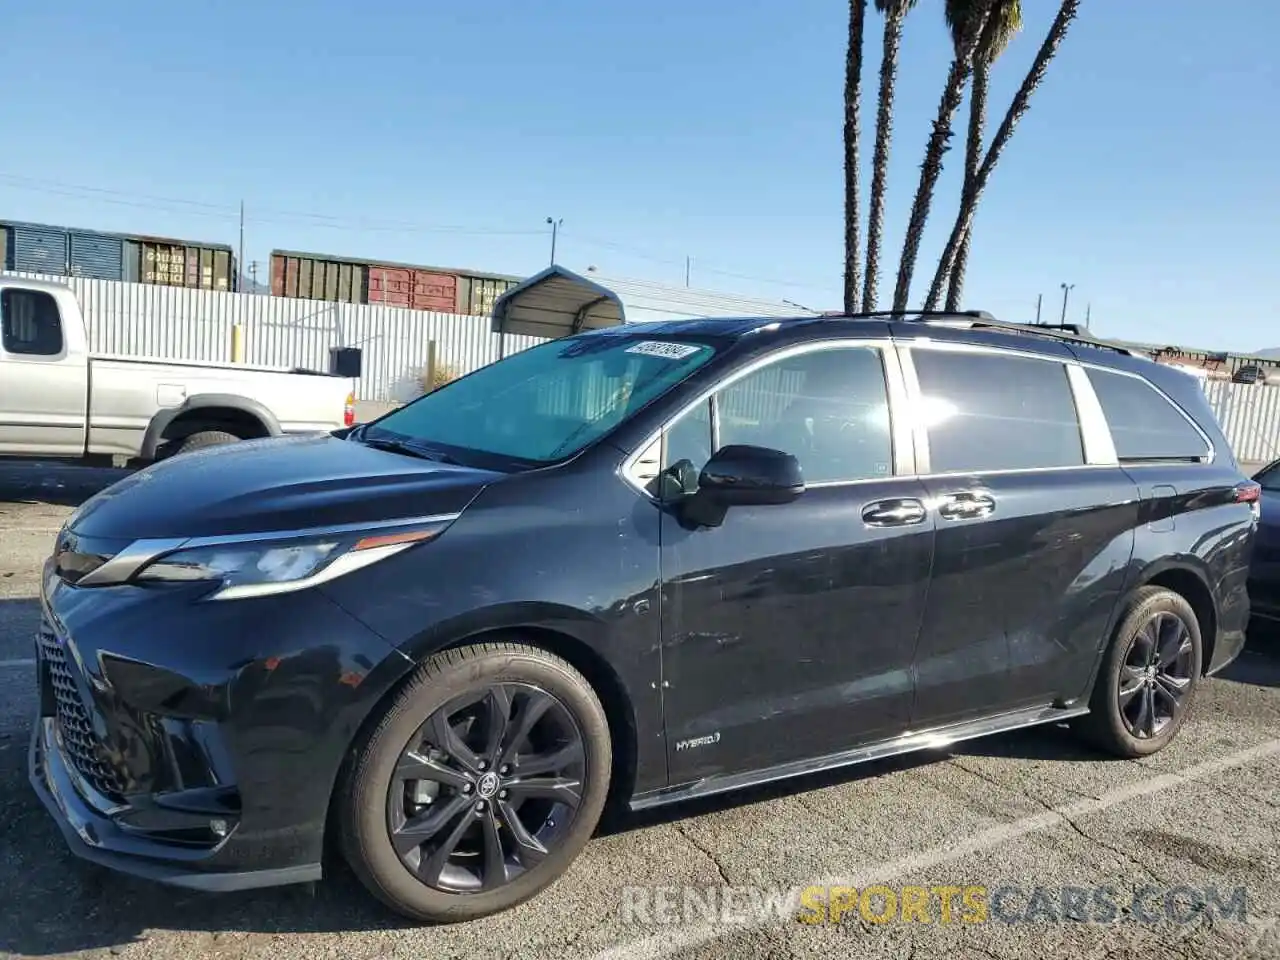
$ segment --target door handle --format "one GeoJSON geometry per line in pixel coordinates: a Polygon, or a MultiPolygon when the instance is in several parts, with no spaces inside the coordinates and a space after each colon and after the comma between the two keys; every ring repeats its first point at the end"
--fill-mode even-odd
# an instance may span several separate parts
{"type": "Polygon", "coordinates": [[[988,516],[995,511],[996,502],[990,494],[980,491],[965,491],[944,496],[941,500],[938,510],[940,516],[947,520],[975,519],[988,516]]]}
{"type": "Polygon", "coordinates": [[[861,512],[862,520],[869,526],[879,527],[900,526],[922,523],[927,515],[927,509],[922,501],[912,498],[902,498],[878,501],[865,505],[861,512]]]}

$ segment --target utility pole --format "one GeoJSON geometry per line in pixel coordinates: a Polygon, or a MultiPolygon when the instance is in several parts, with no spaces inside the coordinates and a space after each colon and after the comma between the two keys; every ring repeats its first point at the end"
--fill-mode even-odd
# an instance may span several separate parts
{"type": "Polygon", "coordinates": [[[1068,284],[1064,282],[1059,285],[1063,291],[1063,300],[1061,320],[1062,325],[1066,323],[1067,307],[1068,299],[1070,291],[1074,288],[1075,284],[1068,284]]]}
{"type": "Polygon", "coordinates": [[[690,285],[691,257],[686,255],[685,274],[685,285],[687,289],[690,285]]]}
{"type": "Polygon", "coordinates": [[[1035,323],[1040,326],[1041,323],[1041,314],[1043,295],[1042,293],[1037,296],[1036,320],[1035,323]]]}
{"type": "Polygon", "coordinates": [[[1085,324],[1086,330],[1090,328],[1091,308],[1091,303],[1087,303],[1086,311],[1085,324]]]}
{"type": "Polygon", "coordinates": [[[238,277],[244,266],[244,216],[245,214],[243,198],[240,202],[239,217],[239,246],[238,261],[236,269],[232,274],[237,278],[236,287],[238,291],[239,285],[238,277]]]}
{"type": "Polygon", "coordinates": [[[551,240],[551,250],[550,263],[553,267],[555,264],[558,227],[563,224],[563,218],[557,219],[547,216],[546,223],[552,227],[551,240]]]}

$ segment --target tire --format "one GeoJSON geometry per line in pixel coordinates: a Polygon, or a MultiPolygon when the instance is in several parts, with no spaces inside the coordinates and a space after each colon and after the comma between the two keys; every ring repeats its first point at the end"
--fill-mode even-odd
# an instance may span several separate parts
{"type": "Polygon", "coordinates": [[[465,921],[504,911],[534,897],[561,877],[592,836],[603,810],[611,776],[612,746],[605,711],[589,682],[564,660],[536,647],[501,641],[446,650],[424,662],[395,694],[356,743],[335,797],[340,847],[348,864],[366,887],[393,910],[410,919],[434,923],[465,921]],[[552,778],[536,776],[535,767],[560,756],[574,756],[573,734],[582,749],[559,784],[577,784],[577,806],[560,802],[574,791],[526,795],[537,785],[544,789],[552,778]],[[531,703],[549,701],[524,740],[518,736],[531,703]],[[496,726],[505,726],[504,751],[487,751],[483,744],[496,726]],[[432,778],[398,778],[396,769],[425,771],[423,757],[433,760],[432,778]],[[457,761],[457,742],[476,748],[469,767],[457,761]],[[516,842],[520,833],[546,844],[542,852],[516,842]],[[442,870],[440,852],[451,840],[457,845],[442,870]],[[535,745],[534,738],[546,738],[538,751],[514,751],[522,743],[535,745]],[[436,742],[454,742],[456,750],[445,755],[434,750],[436,742]],[[441,766],[468,783],[438,779],[441,766]],[[489,727],[490,718],[506,713],[509,722],[489,727]],[[457,709],[485,692],[474,707],[457,709]],[[415,792],[424,788],[436,794],[425,799],[415,792]],[[398,850],[392,833],[401,830],[398,850]],[[458,726],[457,716],[473,716],[458,726]],[[439,825],[429,830],[432,815],[439,825]]]}
{"type": "Polygon", "coordinates": [[[208,430],[191,434],[176,444],[172,455],[176,455],[210,447],[239,442],[242,438],[226,431],[214,430],[208,430]]]}
{"type": "Polygon", "coordinates": [[[1075,729],[1087,740],[1103,751],[1125,758],[1146,757],[1164,748],[1175,737],[1191,709],[1202,674],[1203,641],[1196,613],[1184,597],[1166,588],[1145,585],[1132,593],[1100,666],[1090,701],[1090,713],[1072,722],[1075,729]],[[1150,640],[1158,631],[1165,654],[1150,658],[1150,640]],[[1160,664],[1176,646],[1182,652],[1166,671],[1160,664]],[[1185,683],[1179,696],[1172,681],[1175,675],[1185,683]],[[1154,716],[1155,723],[1144,724],[1143,717],[1154,716]],[[1126,691],[1137,691],[1122,697],[1122,676],[1126,691]]]}

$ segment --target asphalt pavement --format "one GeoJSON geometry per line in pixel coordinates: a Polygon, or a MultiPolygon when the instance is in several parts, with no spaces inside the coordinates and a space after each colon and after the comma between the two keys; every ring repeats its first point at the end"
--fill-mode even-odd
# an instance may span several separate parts
{"type": "Polygon", "coordinates": [[[1080,746],[1062,729],[1033,730],[629,819],[595,839],[566,877],[530,904],[488,920],[436,929],[407,924],[376,905],[339,865],[316,886],[216,896],[174,890],[114,875],[74,859],[26,782],[26,752],[34,698],[32,653],[39,565],[72,505],[122,474],[42,465],[0,466],[0,957],[241,958],[601,958],[948,958],[1195,958],[1280,957],[1280,642],[1260,635],[1226,676],[1203,685],[1189,725],[1165,752],[1139,763],[1106,759],[1080,746]]]}

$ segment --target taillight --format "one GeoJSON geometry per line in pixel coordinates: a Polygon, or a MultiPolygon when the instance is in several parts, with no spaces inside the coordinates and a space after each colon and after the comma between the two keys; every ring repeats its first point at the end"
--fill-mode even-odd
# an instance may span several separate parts
{"type": "Polygon", "coordinates": [[[1235,503],[1248,503],[1255,519],[1260,518],[1261,485],[1253,481],[1248,481],[1235,486],[1234,495],[1235,503]]]}
{"type": "Polygon", "coordinates": [[[355,401],[354,392],[350,392],[347,397],[344,406],[344,426],[349,427],[355,425],[355,401]]]}

